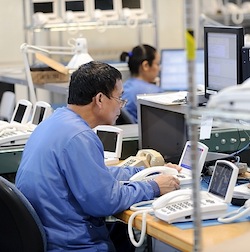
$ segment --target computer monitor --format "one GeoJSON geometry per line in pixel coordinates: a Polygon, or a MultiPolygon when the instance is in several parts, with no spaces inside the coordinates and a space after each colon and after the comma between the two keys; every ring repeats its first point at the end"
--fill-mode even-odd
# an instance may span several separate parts
{"type": "MultiPolygon", "coordinates": [[[[187,59],[186,50],[182,49],[162,49],[161,52],[161,61],[160,82],[160,86],[166,91],[184,91],[188,90],[188,64],[187,59]]],[[[196,85],[204,85],[204,49],[197,49],[196,52],[195,64],[194,79],[196,85]]]]}
{"type": "Polygon", "coordinates": [[[89,1],[83,0],[79,1],[71,0],[62,0],[61,7],[62,18],[63,16],[65,20],[68,12],[69,14],[69,12],[73,15],[72,19],[74,19],[71,21],[79,21],[83,20],[85,21],[90,19],[90,10],[89,1]]]}
{"type": "Polygon", "coordinates": [[[42,121],[46,119],[51,113],[51,105],[46,102],[42,101],[38,101],[37,103],[36,101],[34,108],[31,119],[31,124],[36,125],[37,125],[42,121]]]}
{"type": "Polygon", "coordinates": [[[244,31],[242,27],[228,26],[204,26],[204,53],[205,75],[205,94],[206,98],[209,98],[209,95],[214,94],[223,89],[227,87],[236,85],[242,83],[242,58],[241,51],[244,44],[244,31]]]}
{"type": "Polygon", "coordinates": [[[146,101],[142,99],[138,99],[138,120],[139,142],[139,149],[153,149],[161,153],[164,158],[166,162],[178,163],[182,152],[188,138],[187,133],[187,127],[186,123],[184,110],[180,108],[180,105],[175,105],[167,106],[146,101]]]}
{"type": "Polygon", "coordinates": [[[40,12],[44,13],[49,20],[52,19],[56,19],[58,16],[58,1],[56,0],[32,0],[33,4],[33,13],[37,13],[40,12]]]}
{"type": "Polygon", "coordinates": [[[146,0],[120,0],[121,2],[121,9],[128,8],[132,13],[133,14],[136,16],[140,16],[144,14],[145,14],[145,6],[144,8],[145,3],[143,2],[146,0]]]}
{"type": "Polygon", "coordinates": [[[94,16],[97,10],[99,10],[101,11],[101,15],[100,19],[114,20],[118,19],[119,13],[118,9],[119,5],[118,1],[116,0],[104,0],[106,1],[100,0],[94,0],[89,3],[93,4],[93,6],[91,8],[92,11],[94,11],[94,16]]]}

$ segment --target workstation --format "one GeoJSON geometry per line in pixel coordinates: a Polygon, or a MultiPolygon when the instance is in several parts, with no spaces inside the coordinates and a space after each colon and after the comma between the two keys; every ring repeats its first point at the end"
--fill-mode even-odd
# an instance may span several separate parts
{"type": "MultiPolygon", "coordinates": [[[[228,2],[240,5],[238,1],[224,1],[224,7],[214,0],[214,9],[204,1],[164,0],[140,0],[141,10],[136,14],[138,19],[136,25],[129,22],[135,22],[131,15],[131,21],[119,17],[119,5],[115,5],[116,11],[112,18],[105,21],[91,18],[90,9],[94,7],[88,3],[86,13],[79,13],[74,10],[75,16],[66,15],[59,7],[63,1],[46,1],[26,0],[22,2],[9,3],[10,9],[17,6],[22,10],[16,17],[15,24],[23,23],[13,34],[3,31],[6,38],[3,42],[0,63],[0,82],[8,85],[9,89],[14,91],[17,100],[26,99],[34,102],[42,100],[50,104],[55,109],[66,104],[69,88],[69,81],[57,82],[49,81],[41,84],[27,78],[27,67],[20,48],[23,43],[34,46],[36,52],[45,46],[68,47],[70,41],[84,37],[87,42],[88,53],[95,60],[109,63],[120,71],[124,83],[129,77],[129,70],[127,63],[118,61],[122,51],[128,51],[136,45],[144,43],[154,45],[160,53],[161,59],[161,70],[159,74],[158,85],[164,89],[164,94],[147,94],[138,96],[137,103],[138,122],[134,124],[114,125],[123,130],[123,140],[120,161],[136,156],[139,150],[152,149],[160,153],[165,162],[178,163],[186,142],[192,139],[191,130],[197,130],[195,139],[206,145],[209,149],[209,154],[220,154],[227,160],[237,156],[237,160],[246,166],[246,176],[240,181],[248,182],[248,168],[250,164],[249,151],[249,129],[247,117],[239,118],[243,123],[238,127],[234,122],[228,126],[208,123],[212,133],[202,139],[201,134],[204,129],[201,118],[205,115],[209,118],[204,104],[208,101],[210,96],[227,87],[227,83],[242,84],[249,76],[248,45],[247,38],[248,24],[247,11],[241,23],[234,23],[231,12],[224,12],[228,2]],[[194,31],[196,41],[195,60],[191,60],[191,68],[184,34],[187,28],[194,31]],[[32,3],[37,8],[41,8],[40,3],[53,3],[54,8],[58,8],[58,12],[54,12],[44,20],[45,16],[32,13],[32,3]],[[221,58],[228,48],[222,45],[227,44],[230,49],[230,62],[222,61],[213,62],[213,50],[219,50],[221,58]],[[231,26],[229,39],[216,29],[216,24],[219,28],[224,25],[231,26]],[[217,65],[217,70],[221,68],[222,77],[215,79],[213,74],[218,71],[209,71],[209,64],[217,65]],[[215,25],[215,30],[204,30],[204,25],[215,25]],[[168,101],[176,93],[174,100],[179,100],[177,104],[168,101]],[[192,16],[197,23],[183,19],[192,16]],[[246,58],[247,63],[242,65],[244,54],[246,58]],[[233,28],[237,26],[243,27],[241,31],[233,28]],[[208,43],[217,39],[216,43],[212,45],[208,43]],[[190,85],[191,81],[195,86],[195,90],[190,85]],[[193,104],[192,94],[196,97],[193,104]],[[53,15],[57,15],[59,19],[55,19],[53,15]],[[232,33],[234,41],[230,40],[232,33]],[[12,50],[5,50],[11,46],[12,50]],[[218,41],[225,38],[224,42],[218,41]],[[244,38],[240,32],[244,32],[244,38]],[[183,96],[179,97],[181,91],[183,96]]],[[[220,249],[227,248],[229,241],[237,243],[247,235],[250,223],[247,217],[237,223],[227,224],[212,221],[208,224],[202,220],[200,229],[195,227],[195,223],[187,225],[170,224],[148,213],[147,220],[147,233],[152,239],[152,251],[201,251],[200,245],[204,251],[211,251],[215,246],[220,245],[220,249]],[[196,239],[197,229],[200,234],[200,242],[196,239]],[[224,234],[218,237],[218,233],[224,234]]],[[[10,179],[17,172],[22,156],[24,145],[0,147],[0,174],[10,179]]],[[[114,216],[127,224],[133,211],[127,210],[114,216]]],[[[215,165],[216,159],[206,160],[203,171],[207,175],[215,165]]],[[[139,214],[133,224],[135,228],[142,230],[142,218],[139,214]]],[[[1,13],[6,19],[10,19],[10,13],[1,13]]],[[[71,3],[92,1],[67,1],[71,3]]],[[[73,50],[69,58],[75,55],[73,50]]],[[[59,56],[55,62],[61,61],[59,56]]],[[[240,1],[245,3],[245,11],[247,1],[240,1]]],[[[244,251],[241,246],[238,251],[244,251]]],[[[238,110],[233,110],[234,115],[238,110]]]]}

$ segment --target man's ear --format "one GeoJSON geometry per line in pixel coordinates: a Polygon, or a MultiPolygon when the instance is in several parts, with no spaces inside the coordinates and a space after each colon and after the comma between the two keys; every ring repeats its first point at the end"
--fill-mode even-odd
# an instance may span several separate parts
{"type": "Polygon", "coordinates": [[[94,98],[97,105],[100,106],[102,105],[103,97],[104,96],[103,93],[99,92],[94,98]]]}

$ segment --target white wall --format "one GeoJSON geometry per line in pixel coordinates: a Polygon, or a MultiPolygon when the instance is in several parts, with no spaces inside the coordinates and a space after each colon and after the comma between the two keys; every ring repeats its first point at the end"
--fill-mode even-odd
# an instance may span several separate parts
{"type": "MultiPolygon", "coordinates": [[[[113,28],[101,33],[97,30],[90,30],[80,31],[73,33],[69,33],[65,32],[60,34],[57,32],[50,33],[50,38],[48,41],[47,32],[41,32],[37,37],[37,44],[44,45],[51,40],[51,44],[61,43],[61,45],[67,45],[68,38],[82,36],[87,38],[89,50],[94,59],[100,60],[107,59],[113,59],[118,60],[120,55],[123,50],[127,51],[132,49],[132,47],[138,44],[138,30],[130,28],[113,28]]],[[[0,68],[2,65],[17,64],[23,64],[21,54],[19,49],[21,44],[24,42],[25,34],[23,18],[23,1],[19,0],[14,0],[8,1],[4,0],[0,0],[0,20],[1,18],[0,27],[0,68]]],[[[152,12],[151,1],[157,1],[158,23],[159,34],[158,38],[159,42],[159,49],[166,48],[184,48],[184,8],[183,6],[184,0],[145,0],[147,11],[152,12]]],[[[144,26],[142,30],[141,42],[154,45],[154,28],[144,26]]],[[[17,87],[17,97],[20,93],[20,98],[23,98],[26,94],[23,87],[17,87]]],[[[29,3],[29,0],[24,0],[28,3],[29,3]]]]}

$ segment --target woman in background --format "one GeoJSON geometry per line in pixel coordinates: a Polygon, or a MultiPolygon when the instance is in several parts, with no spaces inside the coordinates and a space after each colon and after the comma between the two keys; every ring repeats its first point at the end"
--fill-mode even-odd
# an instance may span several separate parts
{"type": "Polygon", "coordinates": [[[160,56],[156,49],[151,46],[146,44],[142,44],[137,46],[133,48],[131,52],[123,52],[120,57],[121,61],[125,62],[127,61],[131,76],[128,80],[125,81],[123,85],[124,91],[122,98],[127,100],[126,109],[133,118],[135,123],[137,123],[137,95],[142,94],[156,93],[163,92],[163,89],[156,85],[156,76],[157,78],[159,73],[160,67],[160,56]]]}

